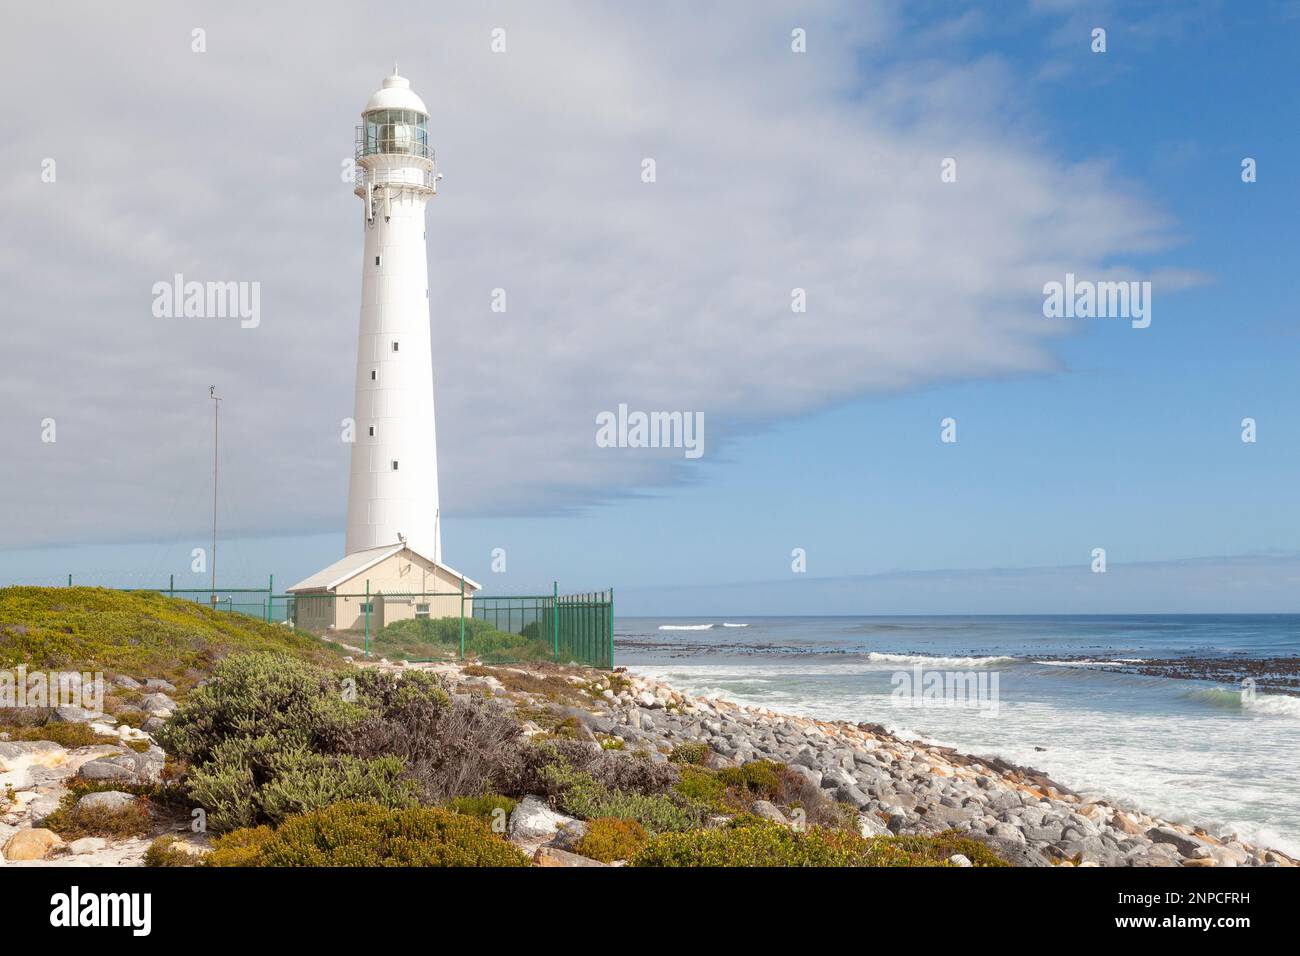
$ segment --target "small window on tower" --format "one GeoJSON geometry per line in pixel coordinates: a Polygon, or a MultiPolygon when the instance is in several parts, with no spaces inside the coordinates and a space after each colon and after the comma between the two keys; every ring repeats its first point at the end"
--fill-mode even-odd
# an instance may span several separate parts
{"type": "Polygon", "coordinates": [[[368,429],[368,433],[370,437],[375,437],[375,426],[371,425],[368,429]]]}
{"type": "Polygon", "coordinates": [[[377,380],[377,370],[372,369],[370,373],[370,377],[372,381],[377,380]]]}
{"type": "Polygon", "coordinates": [[[399,352],[399,342],[395,340],[392,343],[392,352],[399,352]]]}
{"type": "Polygon", "coordinates": [[[398,460],[392,460],[391,465],[393,471],[398,470],[398,460]]]}
{"type": "Polygon", "coordinates": [[[375,258],[375,266],[379,266],[381,262],[381,257],[377,255],[375,258]]]}

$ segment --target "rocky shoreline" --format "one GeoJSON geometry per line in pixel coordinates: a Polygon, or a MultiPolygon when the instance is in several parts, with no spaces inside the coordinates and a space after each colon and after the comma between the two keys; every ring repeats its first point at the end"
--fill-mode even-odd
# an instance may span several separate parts
{"type": "MultiPolygon", "coordinates": [[[[639,752],[661,764],[679,744],[708,744],[707,766],[716,769],[762,760],[785,764],[832,800],[854,808],[862,836],[931,835],[953,830],[982,842],[1003,859],[1017,866],[1295,866],[1298,861],[1279,851],[1247,844],[1234,834],[1179,824],[1082,796],[1032,768],[895,737],[880,725],[822,720],[684,694],[664,682],[633,674],[549,665],[353,663],[388,670],[431,670],[443,677],[452,693],[489,696],[512,708],[525,736],[546,738],[562,722],[566,733],[595,747],[639,752]],[[573,689],[575,697],[553,693],[556,686],[573,689]]],[[[148,836],[85,836],[67,841],[42,825],[54,814],[121,810],[165,776],[165,755],[152,736],[176,707],[167,682],[116,678],[148,692],[137,706],[149,716],[138,727],[73,708],[60,708],[56,722],[86,725],[104,742],[68,748],[52,740],[0,740],[0,865],[142,866],[151,839],[167,834],[179,836],[176,848],[196,854],[206,852],[207,835],[189,833],[186,825],[160,823],[148,836]],[[99,789],[74,800],[68,796],[72,781],[91,782],[99,789]]],[[[541,796],[526,796],[510,816],[507,836],[544,866],[600,865],[568,851],[582,823],[552,811],[541,796]]],[[[749,812],[793,827],[800,824],[760,799],[749,812]]]]}
{"type": "Polygon", "coordinates": [[[664,682],[628,673],[624,690],[604,689],[607,704],[582,718],[586,732],[621,740],[626,747],[645,749],[658,761],[677,743],[706,742],[721,761],[737,764],[762,759],[785,763],[840,801],[857,808],[863,834],[931,834],[954,829],[981,840],[1008,861],[1020,866],[1188,866],[1192,867],[1295,866],[1297,861],[1280,851],[1249,845],[1233,834],[1188,826],[1083,797],[1036,770],[898,738],[879,725],[820,720],[717,700],[689,697],[664,682]]]}

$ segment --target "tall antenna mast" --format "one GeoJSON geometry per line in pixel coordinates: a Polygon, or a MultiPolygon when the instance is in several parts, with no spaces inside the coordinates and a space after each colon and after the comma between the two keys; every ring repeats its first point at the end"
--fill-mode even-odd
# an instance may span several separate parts
{"type": "Polygon", "coordinates": [[[210,397],[214,402],[214,445],[213,468],[213,521],[212,546],[210,559],[211,577],[211,604],[214,610],[217,606],[217,595],[215,585],[216,580],[217,552],[218,457],[219,441],[219,404],[222,399],[215,395],[215,384],[209,388],[210,397]]]}

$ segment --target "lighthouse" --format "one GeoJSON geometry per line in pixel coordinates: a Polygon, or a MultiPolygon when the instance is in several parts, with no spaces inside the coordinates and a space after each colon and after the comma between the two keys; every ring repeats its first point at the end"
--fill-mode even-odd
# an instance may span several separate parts
{"type": "Polygon", "coordinates": [[[346,555],[402,542],[436,562],[441,561],[438,483],[425,219],[427,203],[436,196],[438,176],[428,136],[428,112],[424,103],[395,68],[367,103],[356,131],[355,192],[362,204],[363,252],[354,411],[355,441],[352,445],[345,546],[346,555]]]}
{"type": "Polygon", "coordinates": [[[349,630],[372,632],[398,619],[451,617],[472,613],[472,596],[481,586],[442,562],[425,221],[426,204],[436,196],[439,178],[428,136],[428,110],[395,68],[366,104],[356,135],[354,191],[361,201],[362,254],[360,311],[344,557],[287,590],[297,597],[293,610],[294,624],[312,631],[349,630]]]}

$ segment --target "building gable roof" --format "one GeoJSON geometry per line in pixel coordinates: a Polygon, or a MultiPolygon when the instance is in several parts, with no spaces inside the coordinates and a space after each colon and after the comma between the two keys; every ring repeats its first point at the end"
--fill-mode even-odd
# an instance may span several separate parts
{"type": "Polygon", "coordinates": [[[404,543],[390,545],[358,551],[346,556],[287,589],[287,594],[310,591],[330,591],[395,554],[407,550],[454,577],[465,581],[466,586],[476,591],[482,586],[448,566],[432,560],[408,548],[404,543]]]}

